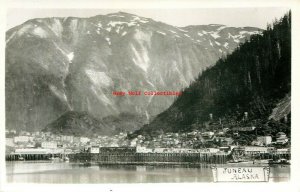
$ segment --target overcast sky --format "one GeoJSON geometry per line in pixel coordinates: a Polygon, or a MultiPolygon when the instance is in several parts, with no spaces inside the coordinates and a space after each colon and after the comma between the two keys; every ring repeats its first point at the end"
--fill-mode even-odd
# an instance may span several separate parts
{"type": "Polygon", "coordinates": [[[7,15],[7,29],[8,29],[21,24],[30,19],[36,18],[53,17],[66,17],[70,16],[79,17],[89,17],[97,15],[103,15],[120,11],[126,12],[149,18],[169,24],[181,27],[189,25],[216,24],[223,24],[228,26],[239,27],[251,26],[265,29],[267,24],[272,22],[276,18],[282,17],[288,10],[288,8],[212,8],[206,9],[200,8],[202,9],[104,9],[33,9],[9,9],[7,15]]]}

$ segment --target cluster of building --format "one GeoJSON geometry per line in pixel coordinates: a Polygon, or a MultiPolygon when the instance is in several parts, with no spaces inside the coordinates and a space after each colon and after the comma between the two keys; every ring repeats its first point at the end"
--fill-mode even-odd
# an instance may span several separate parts
{"type": "MultiPolygon", "coordinates": [[[[144,135],[139,135],[135,138],[128,141],[126,133],[122,133],[112,136],[99,136],[91,138],[85,137],[79,137],[67,135],[58,135],[48,132],[34,132],[30,133],[25,131],[17,132],[13,130],[9,131],[6,131],[6,146],[11,150],[7,150],[8,153],[12,152],[19,153],[29,153],[34,151],[38,151],[38,153],[77,153],[82,152],[99,153],[100,148],[111,147],[128,147],[126,148],[134,147],[138,153],[216,153],[223,152],[227,153],[231,152],[233,148],[237,146],[234,138],[238,132],[245,131],[253,131],[255,127],[249,127],[245,128],[236,128],[230,131],[234,134],[226,134],[230,130],[227,128],[220,130],[202,132],[197,130],[186,133],[169,133],[161,134],[153,138],[147,140],[144,135]]],[[[248,153],[268,153],[271,151],[278,150],[271,144],[282,145],[288,143],[289,139],[284,132],[278,132],[275,139],[270,136],[257,136],[255,140],[252,141],[251,146],[244,146],[243,150],[248,153]]],[[[277,149],[280,150],[288,150],[286,149],[277,149]]]]}
{"type": "Polygon", "coordinates": [[[87,137],[79,137],[68,135],[59,135],[48,132],[30,132],[22,131],[18,132],[14,130],[7,131],[6,132],[6,139],[7,153],[19,151],[41,151],[47,150],[52,152],[50,153],[60,153],[63,149],[64,153],[76,153],[81,151],[86,150],[92,146],[113,147],[125,146],[129,146],[131,142],[126,139],[127,135],[128,134],[122,133],[112,136],[99,136],[91,138],[87,137]]]}
{"type": "MultiPolygon", "coordinates": [[[[226,128],[221,130],[217,130],[201,132],[197,130],[191,132],[185,133],[170,133],[162,134],[150,140],[145,140],[145,137],[141,135],[131,141],[131,146],[137,145],[146,147],[151,148],[189,148],[222,147],[226,147],[232,145],[239,144],[235,140],[239,135],[239,133],[244,132],[254,131],[256,127],[240,127],[229,130],[231,129],[226,128]],[[230,130],[231,132],[230,134],[226,133],[230,130]]],[[[257,136],[255,140],[252,141],[251,146],[262,146],[279,145],[283,145],[289,142],[289,139],[286,134],[282,132],[278,132],[275,138],[272,138],[272,136],[257,136]]]]}

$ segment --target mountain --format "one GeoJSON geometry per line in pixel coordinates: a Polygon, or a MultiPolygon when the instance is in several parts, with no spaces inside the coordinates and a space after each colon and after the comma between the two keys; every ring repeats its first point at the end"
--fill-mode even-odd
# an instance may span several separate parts
{"type": "Polygon", "coordinates": [[[57,119],[46,126],[42,131],[45,132],[51,132],[60,135],[88,136],[103,135],[112,135],[117,134],[121,132],[128,131],[134,131],[143,126],[144,122],[146,121],[146,117],[132,114],[128,113],[122,113],[118,115],[113,115],[105,117],[101,119],[97,119],[93,117],[86,112],[82,112],[68,111],[61,116],[57,119]]]}
{"type": "Polygon", "coordinates": [[[104,133],[105,131],[105,125],[103,125],[100,121],[96,119],[91,117],[90,115],[85,112],[77,112],[71,111],[73,112],[68,112],[64,114],[55,121],[48,125],[46,127],[43,131],[48,132],[48,131],[57,134],[69,135],[80,136],[91,136],[94,134],[100,133],[104,133]]]}
{"type": "Polygon", "coordinates": [[[6,128],[11,129],[32,131],[43,129],[67,112],[87,113],[90,117],[99,120],[107,116],[117,116],[122,113],[131,113],[137,117],[141,115],[146,117],[145,122],[169,107],[176,97],[170,96],[161,97],[151,96],[113,96],[112,91],[179,91],[190,84],[202,71],[211,66],[220,58],[232,52],[241,43],[254,34],[260,34],[262,30],[250,27],[237,28],[214,24],[197,26],[177,27],[150,19],[122,12],[111,14],[86,18],[67,17],[63,18],[39,18],[30,20],[6,32],[6,65],[5,69],[6,119],[6,128]]]}
{"type": "Polygon", "coordinates": [[[231,54],[224,58],[218,60],[216,64],[200,74],[196,80],[188,87],[183,92],[169,108],[160,114],[149,124],[134,133],[133,136],[140,134],[147,135],[156,135],[165,132],[181,132],[190,131],[194,129],[207,130],[220,129],[222,125],[229,128],[239,126],[254,126],[260,128],[259,132],[262,134],[272,134],[281,129],[285,129],[286,133],[290,134],[290,121],[291,109],[290,105],[291,95],[291,17],[290,13],[283,17],[280,21],[275,21],[273,26],[268,26],[267,30],[263,32],[263,35],[255,35],[239,47],[231,54]],[[284,125],[281,124],[285,121],[284,125]]]}

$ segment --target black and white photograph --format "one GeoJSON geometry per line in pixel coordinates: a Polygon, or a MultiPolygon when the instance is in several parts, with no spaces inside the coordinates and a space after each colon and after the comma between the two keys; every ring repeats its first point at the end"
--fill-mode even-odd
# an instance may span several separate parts
{"type": "Polygon", "coordinates": [[[6,184],[140,184],[179,183],[289,183],[291,178],[292,154],[292,121],[294,117],[291,112],[292,66],[292,22],[293,12],[291,7],[248,7],[160,9],[156,8],[139,9],[33,8],[17,8],[9,8],[6,14],[4,66],[5,124],[5,176],[6,184]]]}

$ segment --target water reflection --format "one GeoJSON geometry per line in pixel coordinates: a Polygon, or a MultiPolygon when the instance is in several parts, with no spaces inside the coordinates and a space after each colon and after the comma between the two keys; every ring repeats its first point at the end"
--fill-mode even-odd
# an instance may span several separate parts
{"type": "MultiPolygon", "coordinates": [[[[137,165],[98,165],[96,164],[88,166],[83,166],[76,163],[52,163],[48,161],[46,162],[30,162],[7,162],[6,166],[7,170],[7,181],[11,183],[146,183],[193,182],[213,182],[212,172],[210,168],[212,165],[204,164],[195,166],[189,165],[149,165],[145,166],[137,165]]],[[[270,180],[275,182],[282,181],[289,181],[290,167],[286,166],[277,165],[272,167],[271,166],[270,180]]]]}

